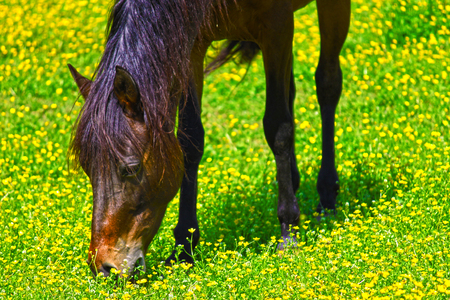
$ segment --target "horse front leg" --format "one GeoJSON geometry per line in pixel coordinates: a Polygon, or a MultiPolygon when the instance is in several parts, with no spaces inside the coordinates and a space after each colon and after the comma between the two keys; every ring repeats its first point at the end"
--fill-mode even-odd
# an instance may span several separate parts
{"type": "MultiPolygon", "coordinates": [[[[298,168],[296,156],[295,151],[295,142],[292,143],[291,156],[291,161],[290,159],[291,167],[291,176],[293,187],[294,194],[296,193],[299,187],[300,183],[300,176],[298,168]]],[[[293,119],[294,117],[294,104],[296,93],[295,81],[294,77],[293,68],[292,66],[291,70],[289,90],[289,111],[292,117],[293,119]]],[[[295,138],[295,125],[293,135],[295,138]]]]}
{"type": "Polygon", "coordinates": [[[191,55],[193,74],[189,86],[189,91],[187,99],[182,99],[180,103],[178,119],[179,120],[177,136],[184,155],[184,165],[185,171],[180,190],[179,216],[177,225],[174,230],[175,242],[176,247],[182,246],[181,253],[177,256],[177,248],[166,260],[166,265],[170,265],[174,262],[178,261],[182,261],[193,264],[193,251],[199,241],[200,235],[199,227],[197,219],[197,182],[199,165],[202,158],[204,147],[204,136],[205,134],[201,118],[201,102],[203,86],[203,62],[206,51],[210,43],[203,41],[203,43],[194,45],[191,55]]]}
{"type": "Polygon", "coordinates": [[[191,83],[190,92],[186,100],[182,100],[179,111],[179,120],[178,139],[184,154],[184,163],[185,171],[180,190],[179,215],[178,223],[174,230],[175,242],[175,246],[183,248],[177,257],[177,250],[176,248],[166,261],[166,265],[170,265],[175,262],[181,261],[193,264],[193,250],[199,241],[200,235],[196,212],[197,194],[197,182],[198,168],[203,154],[204,144],[204,130],[201,119],[199,102],[195,88],[194,83],[191,83]]]}
{"type": "MultiPolygon", "coordinates": [[[[275,19],[271,24],[274,30],[268,33],[260,43],[263,54],[264,64],[266,75],[266,108],[263,122],[266,139],[275,157],[277,171],[278,191],[278,206],[277,211],[281,229],[281,234],[284,242],[278,245],[280,250],[290,243],[295,244],[294,231],[293,227],[298,225],[300,213],[298,204],[295,195],[295,191],[298,187],[299,178],[295,160],[294,147],[294,125],[292,113],[292,105],[295,95],[295,87],[290,87],[291,82],[293,86],[292,62],[293,13],[289,16],[275,19]]],[[[286,16],[286,11],[283,11],[276,15],[286,16]]]]}
{"type": "Polygon", "coordinates": [[[335,112],[342,90],[342,74],[339,62],[339,54],[347,35],[350,19],[350,0],[317,0],[317,5],[321,38],[321,49],[319,63],[315,74],[317,95],[322,119],[322,161],[317,183],[317,188],[320,198],[320,202],[317,208],[317,212],[323,213],[324,209],[334,211],[336,206],[336,199],[339,188],[339,182],[335,164],[334,132],[335,120],[335,112]]]}

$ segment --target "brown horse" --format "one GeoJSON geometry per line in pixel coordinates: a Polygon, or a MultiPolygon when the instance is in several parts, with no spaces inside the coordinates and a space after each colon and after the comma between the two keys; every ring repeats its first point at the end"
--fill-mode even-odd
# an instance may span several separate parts
{"type": "MultiPolygon", "coordinates": [[[[101,272],[108,277],[112,268],[133,271],[135,267],[145,266],[145,254],[162,221],[167,205],[180,189],[179,221],[174,231],[176,245],[183,245],[184,250],[177,258],[175,250],[166,262],[181,260],[192,262],[192,251],[200,237],[196,214],[197,176],[204,145],[204,131],[200,116],[205,52],[213,41],[225,39],[232,40],[209,69],[217,68],[234,53],[246,51],[251,59],[259,48],[262,52],[266,77],[266,109],[263,121],[266,139],[275,156],[279,189],[278,202],[278,216],[284,241],[279,248],[295,242],[292,237],[292,227],[298,224],[300,214],[295,193],[299,186],[299,175],[294,150],[293,104],[295,96],[292,47],[294,23],[294,11],[308,4],[309,0],[117,0],[110,16],[107,44],[93,82],[83,77],[69,64],[70,70],[86,102],[79,117],[71,148],[79,163],[91,180],[94,201],[91,240],[88,262],[94,274],[101,272]],[[175,131],[177,109],[179,126],[175,131]],[[193,235],[188,229],[195,228],[193,235]]],[[[320,58],[316,73],[317,94],[323,123],[322,162],[317,184],[320,201],[317,211],[334,210],[339,186],[334,157],[334,131],[335,111],[342,90],[342,76],[339,61],[339,54],[347,35],[350,19],[350,0],[316,0],[321,38],[320,58]]]]}

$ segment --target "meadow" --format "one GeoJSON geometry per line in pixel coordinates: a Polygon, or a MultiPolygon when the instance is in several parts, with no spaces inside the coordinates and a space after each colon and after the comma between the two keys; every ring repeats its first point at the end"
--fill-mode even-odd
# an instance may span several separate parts
{"type": "Polygon", "coordinates": [[[205,79],[203,118],[206,134],[206,146],[199,173],[198,217],[202,237],[195,256],[196,264],[193,270],[182,264],[165,267],[163,262],[173,249],[173,231],[178,215],[178,197],[171,202],[162,225],[146,256],[147,271],[135,284],[123,279],[93,278],[85,262],[89,245],[93,190],[84,172],[71,169],[66,156],[72,128],[83,102],[66,66],[69,62],[86,76],[91,76],[104,48],[106,23],[111,1],[0,0],[0,299],[448,299],[450,295],[450,215],[449,188],[450,116],[449,112],[450,54],[450,2],[435,0],[353,0],[351,27],[341,58],[345,86],[336,113],[336,160],[341,185],[336,215],[317,223],[315,210],[318,200],[316,181],[320,166],[321,123],[314,82],[314,74],[319,55],[320,36],[314,2],[296,14],[294,45],[294,70],[297,89],[295,104],[296,150],[301,179],[298,197],[302,213],[298,231],[299,247],[279,253],[276,246],[280,231],[276,214],[277,194],[274,157],[265,141],[262,126],[265,97],[265,82],[261,56],[248,67],[229,63],[205,79]]]}

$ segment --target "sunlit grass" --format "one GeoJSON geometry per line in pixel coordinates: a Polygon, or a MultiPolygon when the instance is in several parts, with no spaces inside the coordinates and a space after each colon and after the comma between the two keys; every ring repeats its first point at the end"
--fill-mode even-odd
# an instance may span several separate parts
{"type": "Polygon", "coordinates": [[[133,298],[223,299],[227,298],[270,299],[448,299],[450,292],[449,220],[449,114],[450,32],[446,25],[450,15],[450,6],[442,1],[353,1],[352,25],[341,58],[345,87],[336,114],[336,159],[341,186],[337,216],[317,224],[314,212],[318,199],[315,184],[320,165],[321,124],[314,84],[314,74],[319,55],[320,40],[314,3],[296,14],[294,48],[297,94],[295,106],[296,150],[302,183],[297,195],[303,213],[298,231],[300,247],[279,253],[275,249],[280,231],[276,214],[277,192],[274,158],[265,142],[262,126],[265,99],[264,76],[261,58],[252,63],[245,77],[246,66],[227,65],[205,80],[203,117],[206,134],[206,146],[199,177],[198,215],[202,237],[196,253],[196,265],[193,270],[181,264],[167,269],[162,262],[171,253],[174,241],[171,233],[177,221],[178,197],[170,204],[161,228],[150,247],[146,259],[148,270],[134,285],[122,279],[118,283],[111,279],[93,279],[85,262],[89,243],[92,206],[91,188],[86,175],[69,170],[66,158],[71,129],[82,101],[66,67],[68,62],[90,77],[103,50],[106,21],[110,1],[0,1],[0,240],[0,298],[124,299],[133,298]]]}

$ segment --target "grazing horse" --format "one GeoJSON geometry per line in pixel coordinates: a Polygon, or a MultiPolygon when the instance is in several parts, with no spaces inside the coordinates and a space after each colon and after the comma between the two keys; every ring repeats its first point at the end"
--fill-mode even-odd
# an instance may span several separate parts
{"type": "MultiPolygon", "coordinates": [[[[174,232],[176,245],[182,245],[185,250],[177,257],[175,250],[165,262],[169,264],[177,259],[192,263],[192,251],[200,237],[196,213],[197,183],[198,168],[204,148],[204,131],[200,115],[205,52],[213,41],[227,39],[231,41],[209,68],[211,70],[219,66],[233,54],[246,52],[251,59],[259,48],[263,56],[266,78],[266,109],[263,120],[264,132],[268,143],[275,156],[279,191],[278,200],[278,216],[284,241],[278,247],[283,248],[288,243],[294,243],[292,228],[298,224],[300,212],[295,194],[299,186],[299,173],[294,152],[293,104],[295,96],[292,45],[294,25],[294,11],[308,4],[312,0],[116,0],[108,24],[108,38],[94,81],[85,78],[69,65],[70,71],[86,101],[78,118],[71,145],[71,152],[90,179],[93,190],[93,210],[91,239],[88,262],[94,274],[102,273],[108,277],[112,268],[132,271],[141,266],[145,269],[145,254],[162,221],[167,205],[180,189],[179,220],[174,232]]],[[[321,38],[320,57],[315,77],[322,121],[322,162],[317,184],[320,201],[317,211],[334,210],[339,186],[334,155],[334,133],[335,111],[342,90],[342,76],[339,61],[339,55],[348,31],[350,19],[350,0],[316,0],[321,38]]]]}

